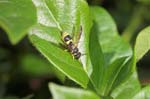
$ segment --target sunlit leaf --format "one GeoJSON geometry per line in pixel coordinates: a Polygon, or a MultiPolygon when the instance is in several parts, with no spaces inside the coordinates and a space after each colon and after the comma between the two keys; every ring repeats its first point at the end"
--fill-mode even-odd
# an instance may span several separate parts
{"type": "Polygon", "coordinates": [[[150,49],[150,27],[148,27],[146,28],[140,32],[136,40],[135,48],[136,56],[137,61],[141,59],[150,49]]]}
{"type": "Polygon", "coordinates": [[[89,33],[91,25],[91,21],[89,15],[89,9],[87,3],[83,0],[63,0],[65,1],[59,0],[32,0],[35,5],[37,9],[38,17],[38,24],[33,27],[30,31],[30,39],[35,47],[52,63],[55,67],[65,74],[65,75],[79,84],[85,88],[88,82],[88,77],[85,71],[87,67],[87,63],[89,59],[88,54],[88,41],[89,33]],[[63,41],[62,43],[61,32],[65,31],[69,33],[73,38],[74,43],[79,43],[78,46],[80,52],[86,55],[84,55],[78,60],[73,59],[72,55],[68,52],[66,52],[64,47],[65,45],[63,41]],[[82,26],[82,32],[80,37],[80,30],[82,26]],[[79,39],[80,41],[77,40],[79,39]]]}
{"type": "Polygon", "coordinates": [[[79,84],[83,87],[87,87],[86,86],[88,82],[88,77],[81,64],[78,60],[73,60],[71,55],[67,52],[63,50],[57,46],[56,46],[53,44],[49,42],[34,35],[33,35],[31,36],[30,37],[32,42],[43,55],[53,64],[56,68],[62,72],[68,77],[79,84]]]}

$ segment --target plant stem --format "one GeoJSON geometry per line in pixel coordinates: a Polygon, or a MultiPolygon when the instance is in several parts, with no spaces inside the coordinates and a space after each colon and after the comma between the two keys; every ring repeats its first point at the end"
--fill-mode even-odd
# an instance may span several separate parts
{"type": "Polygon", "coordinates": [[[136,6],[136,8],[131,18],[131,20],[125,30],[123,31],[122,36],[127,42],[130,42],[132,38],[135,33],[135,32],[139,26],[143,21],[143,16],[142,18],[143,13],[143,9],[144,11],[143,7],[139,6],[136,6]]]}

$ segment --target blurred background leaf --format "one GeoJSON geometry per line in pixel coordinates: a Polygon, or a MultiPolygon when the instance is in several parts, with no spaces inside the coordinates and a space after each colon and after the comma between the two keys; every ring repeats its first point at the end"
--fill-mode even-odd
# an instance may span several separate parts
{"type": "Polygon", "coordinates": [[[7,33],[10,40],[12,44],[15,44],[19,42],[26,34],[28,30],[32,26],[36,23],[36,10],[31,0],[25,0],[27,1],[22,0],[18,1],[19,0],[1,0],[0,3],[0,25],[6,32],[7,33]]]}
{"type": "Polygon", "coordinates": [[[65,76],[55,68],[47,61],[44,59],[39,57],[39,56],[32,54],[27,54],[21,57],[21,63],[20,63],[22,67],[21,68],[22,72],[27,75],[31,77],[34,76],[32,77],[40,76],[38,77],[46,75],[50,77],[50,76],[54,75],[58,77],[63,83],[65,79],[65,76]]]}

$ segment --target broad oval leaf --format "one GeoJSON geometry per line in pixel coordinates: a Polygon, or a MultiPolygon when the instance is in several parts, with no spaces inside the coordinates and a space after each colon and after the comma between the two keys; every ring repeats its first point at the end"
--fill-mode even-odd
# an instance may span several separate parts
{"type": "Polygon", "coordinates": [[[38,36],[32,35],[30,37],[31,41],[36,47],[50,62],[59,70],[72,80],[76,82],[81,85],[81,86],[85,88],[88,82],[88,77],[81,64],[78,60],[73,60],[71,55],[67,52],[63,50],[57,46],[52,43],[50,43],[50,42],[40,38],[38,36]]]}
{"type": "Polygon", "coordinates": [[[30,35],[29,36],[33,44],[50,62],[57,68],[65,74],[71,79],[78,83],[79,84],[85,88],[88,82],[88,77],[85,71],[87,66],[87,60],[89,59],[88,54],[88,41],[89,33],[91,25],[91,21],[89,15],[89,9],[87,3],[83,0],[32,0],[36,7],[37,7],[38,19],[38,24],[33,27],[30,31],[30,35]],[[62,41],[61,36],[61,32],[64,31],[68,32],[73,38],[74,43],[78,42],[79,34],[81,26],[83,31],[81,34],[80,40],[78,46],[79,50],[82,54],[86,54],[81,57],[79,61],[74,59],[73,58],[69,52],[64,51],[65,49],[60,45],[65,45],[62,41]]]}
{"type": "Polygon", "coordinates": [[[148,27],[146,28],[140,32],[136,40],[135,48],[136,56],[137,61],[141,59],[144,55],[145,54],[150,50],[150,27],[148,27]]]}
{"type": "Polygon", "coordinates": [[[17,43],[26,35],[28,30],[36,23],[36,10],[31,0],[0,0],[0,25],[7,33],[10,40],[12,44],[16,44],[17,43]]]}
{"type": "Polygon", "coordinates": [[[90,91],[76,88],[72,88],[60,86],[56,85],[57,84],[50,83],[49,86],[50,90],[51,90],[53,98],[56,99],[102,99],[94,93],[90,91]]]}
{"type": "MultiPolygon", "coordinates": [[[[111,91],[114,86],[114,84],[116,81],[116,79],[121,78],[120,81],[115,84],[115,86],[119,86],[117,85],[120,84],[122,80],[126,79],[121,77],[120,75],[122,75],[120,72],[125,65],[125,64],[132,56],[132,51],[128,44],[125,43],[120,37],[117,32],[116,26],[110,15],[102,8],[98,7],[91,7],[91,12],[93,16],[93,21],[94,23],[90,38],[91,39],[90,42],[91,48],[90,52],[93,68],[93,73],[92,71],[91,80],[98,94],[102,95],[103,96],[107,96],[111,91]],[[96,49],[100,51],[95,52],[93,52],[97,50],[96,49]],[[95,35],[94,37],[91,35],[95,35]],[[92,75],[96,75],[94,76],[92,76],[92,75]]],[[[127,68],[124,72],[126,71],[131,72],[131,70],[127,70],[127,68]]],[[[124,76],[124,77],[128,75],[128,73],[124,76]]]]}
{"type": "Polygon", "coordinates": [[[32,0],[36,7],[37,7],[38,23],[39,23],[46,26],[53,27],[57,27],[60,31],[64,31],[69,33],[69,34],[73,36],[73,33],[79,32],[80,24],[80,10],[79,8],[80,4],[80,0],[32,0]]]}

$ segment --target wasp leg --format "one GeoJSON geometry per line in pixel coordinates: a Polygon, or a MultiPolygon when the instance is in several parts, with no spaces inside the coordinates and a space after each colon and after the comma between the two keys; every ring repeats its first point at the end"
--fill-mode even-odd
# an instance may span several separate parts
{"type": "Polygon", "coordinates": [[[77,35],[78,36],[74,36],[74,42],[75,46],[78,46],[78,44],[82,34],[82,26],[80,26],[80,30],[77,35]]]}
{"type": "Polygon", "coordinates": [[[61,48],[65,51],[69,52],[69,51],[66,45],[65,45],[61,43],[59,43],[60,48],[61,48]]]}

